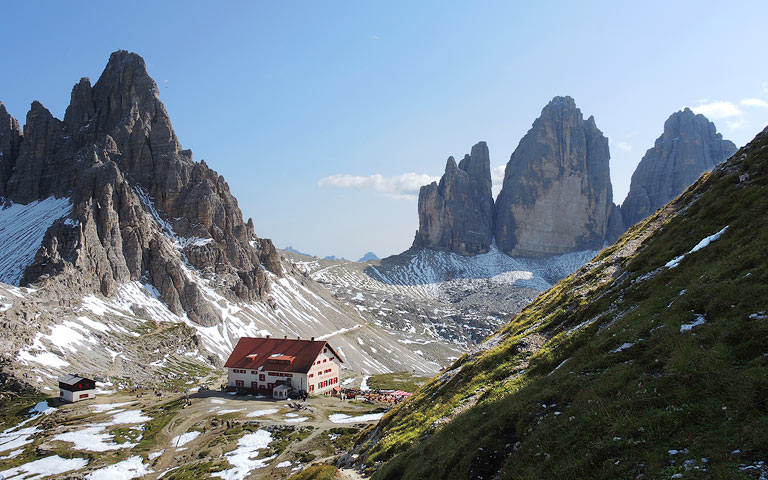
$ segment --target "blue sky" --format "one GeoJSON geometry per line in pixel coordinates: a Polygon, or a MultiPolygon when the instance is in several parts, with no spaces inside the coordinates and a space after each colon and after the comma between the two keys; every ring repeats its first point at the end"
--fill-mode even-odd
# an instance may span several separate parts
{"type": "Polygon", "coordinates": [[[22,122],[31,101],[38,99],[61,119],[72,87],[82,75],[96,81],[112,51],[125,48],[144,56],[182,143],[226,178],[246,217],[253,217],[258,234],[306,252],[356,259],[370,249],[381,256],[398,253],[409,247],[418,224],[415,195],[418,185],[441,174],[448,156],[462,157],[478,140],[488,141],[492,167],[502,167],[543,106],[555,95],[570,95],[611,141],[611,169],[616,203],[623,201],[634,166],[662,131],[664,119],[686,105],[706,114],[722,134],[740,146],[768,124],[768,64],[764,53],[766,2],[526,2],[494,1],[354,2],[117,2],[7,2],[1,6],[5,44],[0,81],[0,101],[22,122]]]}

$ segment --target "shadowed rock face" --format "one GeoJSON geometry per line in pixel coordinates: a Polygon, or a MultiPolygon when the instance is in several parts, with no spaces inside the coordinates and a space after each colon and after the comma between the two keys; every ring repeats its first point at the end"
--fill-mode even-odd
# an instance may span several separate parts
{"type": "Polygon", "coordinates": [[[4,105],[0,101],[0,198],[6,196],[6,184],[12,173],[17,159],[22,141],[22,134],[21,129],[17,120],[9,115],[4,105]]]}
{"type": "Polygon", "coordinates": [[[112,54],[100,78],[93,88],[86,77],[74,86],[64,121],[57,120],[38,102],[34,102],[26,120],[23,137],[18,133],[18,125],[0,105],[0,193],[6,200],[24,204],[51,196],[72,198],[73,208],[69,219],[56,221],[46,234],[33,264],[27,267],[22,282],[29,285],[47,275],[65,274],[61,281],[99,289],[104,295],[112,295],[118,283],[134,280],[148,281],[158,289],[163,300],[178,314],[187,313],[191,319],[208,326],[218,318],[202,300],[200,286],[185,275],[184,259],[233,295],[248,300],[259,298],[269,289],[262,264],[276,274],[281,274],[279,259],[271,241],[255,237],[252,220],[246,224],[225,180],[203,162],[193,162],[191,150],[182,150],[154,82],[147,72],[143,58],[135,54],[120,50],[112,54]]]}
{"type": "Polygon", "coordinates": [[[515,255],[546,255],[591,249],[600,250],[606,240],[614,240],[623,229],[614,210],[610,177],[608,140],[597,127],[593,117],[584,120],[572,97],[555,97],[542,111],[541,115],[520,142],[507,165],[502,189],[496,201],[494,231],[497,244],[504,252],[515,255]]]}
{"type": "Polygon", "coordinates": [[[414,240],[413,247],[423,247],[454,252],[463,255],[471,255],[487,252],[492,244],[493,200],[491,190],[490,162],[488,148],[485,142],[478,142],[457,166],[453,157],[449,157],[444,174],[439,182],[421,187],[418,200],[419,227],[414,240]]]}
{"type": "Polygon", "coordinates": [[[647,151],[632,176],[630,190],[621,207],[623,220],[626,225],[630,226],[645,218],[675,198],[696,181],[701,175],[729,157],[736,151],[736,147],[731,141],[723,140],[722,135],[717,132],[714,124],[701,115],[695,114],[687,108],[671,115],[665,122],[663,134],[655,141],[655,145],[647,151]]]}

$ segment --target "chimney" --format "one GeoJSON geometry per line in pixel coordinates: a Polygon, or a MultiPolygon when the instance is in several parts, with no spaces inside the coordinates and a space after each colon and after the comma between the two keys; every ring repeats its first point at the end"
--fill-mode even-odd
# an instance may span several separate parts
{"type": "Polygon", "coordinates": [[[285,335],[284,338],[284,340],[287,340],[287,335],[285,335]]]}
{"type": "Polygon", "coordinates": [[[268,334],[266,336],[267,340],[268,339],[272,336],[268,334]]]}
{"type": "Polygon", "coordinates": [[[311,341],[314,341],[315,339],[315,337],[311,337],[311,341]]]}
{"type": "Polygon", "coordinates": [[[300,340],[300,338],[301,337],[297,336],[297,340],[300,340]]]}

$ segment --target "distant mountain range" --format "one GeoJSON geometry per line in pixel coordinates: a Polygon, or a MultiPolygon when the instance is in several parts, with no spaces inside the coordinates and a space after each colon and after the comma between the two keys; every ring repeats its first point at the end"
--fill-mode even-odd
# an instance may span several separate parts
{"type": "MultiPolygon", "coordinates": [[[[363,262],[377,260],[380,258],[374,253],[369,251],[356,262],[363,262]]],[[[317,256],[302,252],[297,250],[291,246],[287,246],[284,250],[292,253],[309,257],[315,258],[319,258],[317,256]]],[[[323,257],[323,260],[336,261],[350,261],[343,257],[337,257],[332,255],[323,257]]]]}
{"type": "Polygon", "coordinates": [[[373,252],[370,252],[370,251],[365,254],[359,259],[358,258],[358,262],[363,262],[379,260],[379,257],[373,252]]]}

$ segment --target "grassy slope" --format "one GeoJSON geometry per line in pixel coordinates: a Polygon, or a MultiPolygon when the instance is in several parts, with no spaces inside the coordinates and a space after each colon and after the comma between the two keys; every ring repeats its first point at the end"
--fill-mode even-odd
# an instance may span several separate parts
{"type": "Polygon", "coordinates": [[[361,438],[359,463],[365,463],[377,478],[636,478],[669,478],[684,471],[684,478],[753,478],[738,468],[768,458],[768,320],[749,317],[768,308],[768,133],[763,133],[712,174],[706,175],[668,207],[632,230],[583,268],[542,295],[485,345],[489,349],[460,359],[449,371],[433,380],[361,438]],[[677,268],[655,270],[728,224],[726,234],[709,246],[686,257],[677,268]],[[705,316],[707,323],[681,334],[680,325],[695,321],[697,313],[705,316]],[[621,352],[610,353],[625,342],[633,345],[621,352]],[[640,282],[641,277],[656,270],[656,274],[640,282]],[[747,172],[749,180],[738,180],[747,172]]]}

